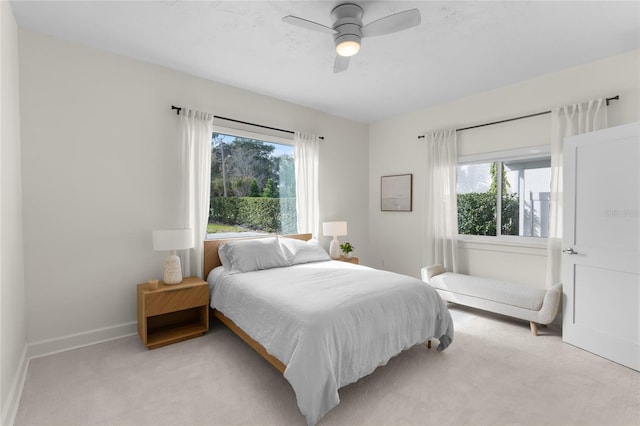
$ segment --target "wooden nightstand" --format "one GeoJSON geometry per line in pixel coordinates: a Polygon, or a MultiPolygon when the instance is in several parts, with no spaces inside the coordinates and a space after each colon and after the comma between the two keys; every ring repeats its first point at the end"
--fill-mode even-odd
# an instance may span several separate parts
{"type": "Polygon", "coordinates": [[[355,264],[359,264],[359,258],[355,257],[345,258],[347,257],[341,256],[336,260],[355,264]]]}
{"type": "Polygon", "coordinates": [[[160,281],[157,289],[151,290],[148,283],[137,284],[137,306],[138,332],[144,344],[151,349],[202,335],[208,330],[209,320],[209,292],[208,283],[197,277],[184,278],[180,284],[172,285],[167,285],[160,281]]]}

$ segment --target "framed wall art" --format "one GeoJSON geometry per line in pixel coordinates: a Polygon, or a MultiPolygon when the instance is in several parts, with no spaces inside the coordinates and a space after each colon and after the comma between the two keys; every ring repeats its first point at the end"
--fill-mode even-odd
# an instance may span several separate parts
{"type": "Polygon", "coordinates": [[[381,211],[412,211],[412,174],[404,174],[400,175],[381,176],[381,211]]]}

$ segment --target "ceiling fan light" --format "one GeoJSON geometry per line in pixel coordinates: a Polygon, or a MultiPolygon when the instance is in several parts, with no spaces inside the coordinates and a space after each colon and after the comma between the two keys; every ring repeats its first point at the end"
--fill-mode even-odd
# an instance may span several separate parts
{"type": "Polygon", "coordinates": [[[358,53],[360,46],[360,42],[353,40],[344,40],[337,44],[336,51],[338,55],[346,57],[350,57],[358,53]]]}

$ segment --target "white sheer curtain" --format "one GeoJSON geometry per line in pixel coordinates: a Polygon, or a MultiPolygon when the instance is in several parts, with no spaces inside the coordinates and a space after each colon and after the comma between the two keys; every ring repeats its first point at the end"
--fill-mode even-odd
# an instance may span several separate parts
{"type": "Polygon", "coordinates": [[[546,287],[550,287],[561,280],[563,201],[563,141],[567,137],[598,130],[607,127],[607,119],[606,98],[600,98],[583,103],[570,105],[554,108],[551,113],[551,183],[547,266],[546,275],[546,287]]]}
{"type": "Polygon", "coordinates": [[[213,130],[213,114],[194,110],[183,107],[180,111],[180,155],[179,159],[180,177],[180,223],[182,227],[193,229],[194,248],[185,252],[183,260],[183,277],[194,276],[203,278],[203,242],[206,237],[207,226],[209,214],[209,207],[211,172],[211,141],[213,130]]]}
{"type": "Polygon", "coordinates": [[[438,263],[443,265],[448,271],[457,272],[457,233],[458,229],[457,218],[456,174],[457,168],[457,142],[455,129],[426,134],[426,179],[425,234],[426,247],[425,254],[426,265],[438,263]]]}
{"type": "Polygon", "coordinates": [[[319,202],[318,179],[319,149],[320,140],[318,136],[314,135],[295,132],[294,137],[294,155],[296,190],[297,220],[297,227],[298,233],[311,233],[314,237],[318,237],[319,223],[319,202]]]}

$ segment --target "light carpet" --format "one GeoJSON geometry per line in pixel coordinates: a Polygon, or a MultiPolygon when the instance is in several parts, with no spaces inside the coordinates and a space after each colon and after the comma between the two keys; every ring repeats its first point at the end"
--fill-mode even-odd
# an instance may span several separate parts
{"type": "MultiPolygon", "coordinates": [[[[563,343],[558,328],[541,329],[541,336],[533,337],[527,323],[456,306],[451,308],[456,324],[456,334],[451,346],[442,353],[419,345],[399,355],[370,375],[340,390],[341,403],[320,421],[322,425],[640,425],[640,373],[563,343]]],[[[293,391],[284,377],[226,328],[215,322],[212,329],[202,337],[150,351],[144,348],[137,335],[32,360],[14,425],[305,425],[305,420],[298,410],[293,391]]]]}

